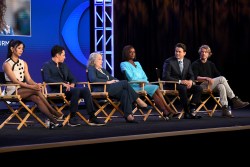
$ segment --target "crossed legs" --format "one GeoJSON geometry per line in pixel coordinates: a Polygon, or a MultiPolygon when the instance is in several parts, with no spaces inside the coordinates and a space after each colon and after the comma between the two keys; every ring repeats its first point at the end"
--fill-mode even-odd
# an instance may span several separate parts
{"type": "Polygon", "coordinates": [[[41,92],[36,90],[25,88],[20,88],[19,90],[18,88],[18,92],[23,99],[26,99],[31,101],[37,104],[37,106],[41,112],[45,114],[50,120],[52,122],[56,124],[58,123],[54,116],[59,117],[63,116],[58,112],[49,104],[47,100],[41,92]]]}

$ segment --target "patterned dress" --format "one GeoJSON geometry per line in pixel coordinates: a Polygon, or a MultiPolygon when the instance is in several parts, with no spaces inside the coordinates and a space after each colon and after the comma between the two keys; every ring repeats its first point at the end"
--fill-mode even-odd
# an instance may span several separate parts
{"type": "MultiPolygon", "coordinates": [[[[9,63],[12,68],[12,70],[14,73],[17,79],[18,80],[22,82],[24,82],[24,61],[21,59],[20,59],[16,62],[15,62],[10,58],[8,58],[5,62],[9,63]]],[[[14,93],[15,91],[15,86],[7,86],[6,90],[5,90],[7,95],[10,95],[14,93]]],[[[6,82],[11,82],[10,78],[8,77],[6,73],[5,74],[5,78],[6,82]]]]}

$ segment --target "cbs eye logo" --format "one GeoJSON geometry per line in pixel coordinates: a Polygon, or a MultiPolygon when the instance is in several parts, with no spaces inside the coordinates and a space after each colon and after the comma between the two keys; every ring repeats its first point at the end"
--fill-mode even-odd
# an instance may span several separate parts
{"type": "MultiPolygon", "coordinates": [[[[84,15],[88,10],[90,5],[88,0],[82,3],[81,3],[73,9],[74,10],[70,9],[72,8],[71,4],[75,1],[74,0],[71,2],[67,1],[69,5],[65,5],[62,12],[67,12],[69,11],[67,10],[73,10],[72,11],[65,20],[63,20],[64,23],[62,29],[61,34],[66,45],[69,51],[71,52],[72,56],[82,64],[86,66],[87,64],[87,59],[82,51],[80,41],[81,41],[88,46],[89,46],[90,41],[89,20],[89,16],[87,19],[85,15],[84,15]]],[[[87,50],[87,53],[89,53],[89,47],[82,47],[87,50]]]]}

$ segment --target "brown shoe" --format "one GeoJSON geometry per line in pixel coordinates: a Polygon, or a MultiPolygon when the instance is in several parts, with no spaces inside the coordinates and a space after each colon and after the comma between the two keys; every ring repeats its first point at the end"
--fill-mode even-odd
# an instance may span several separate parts
{"type": "Polygon", "coordinates": [[[228,109],[230,108],[226,105],[225,105],[223,106],[222,107],[222,117],[224,117],[233,118],[234,116],[232,114],[231,110],[228,109]]]}
{"type": "Polygon", "coordinates": [[[247,106],[248,104],[249,106],[249,102],[245,102],[241,101],[241,99],[236,96],[235,97],[231,99],[233,104],[233,108],[236,109],[243,108],[247,106]]]}

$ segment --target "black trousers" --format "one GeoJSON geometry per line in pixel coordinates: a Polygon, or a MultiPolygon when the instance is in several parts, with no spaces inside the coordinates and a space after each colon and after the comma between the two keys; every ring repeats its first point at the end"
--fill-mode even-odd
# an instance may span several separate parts
{"type": "Polygon", "coordinates": [[[113,97],[119,99],[121,103],[121,109],[124,113],[124,117],[126,117],[130,114],[132,113],[132,109],[133,101],[134,103],[139,96],[138,95],[126,80],[121,80],[121,81],[108,85],[107,86],[107,91],[111,97],[113,97]]]}
{"type": "Polygon", "coordinates": [[[94,116],[95,111],[96,111],[93,103],[91,94],[88,88],[86,87],[74,87],[76,88],[71,88],[70,91],[65,91],[67,90],[62,91],[65,93],[67,99],[70,100],[70,104],[69,109],[72,114],[75,114],[78,110],[79,103],[78,105],[78,103],[79,99],[83,98],[86,106],[86,108],[88,115],[93,116],[94,116]]]}
{"type": "Polygon", "coordinates": [[[188,108],[189,104],[188,95],[194,94],[193,95],[193,96],[190,102],[191,103],[195,104],[199,104],[200,102],[201,95],[202,91],[202,88],[198,85],[194,85],[189,89],[187,89],[186,85],[179,84],[177,85],[177,89],[179,92],[180,100],[182,105],[184,108],[185,112],[188,112],[188,108]]]}

